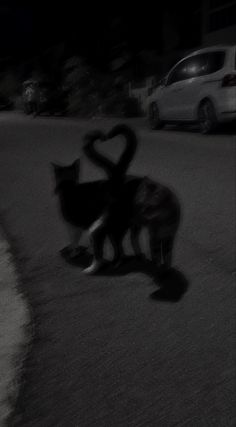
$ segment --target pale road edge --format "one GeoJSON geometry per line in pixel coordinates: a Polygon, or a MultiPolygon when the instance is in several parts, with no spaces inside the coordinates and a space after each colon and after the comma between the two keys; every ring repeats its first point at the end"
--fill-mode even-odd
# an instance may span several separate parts
{"type": "Polygon", "coordinates": [[[0,427],[8,426],[8,419],[14,410],[14,407],[17,400],[24,369],[24,362],[28,353],[32,336],[32,325],[30,313],[30,309],[20,289],[18,276],[10,246],[4,236],[4,231],[0,228],[0,427]]]}

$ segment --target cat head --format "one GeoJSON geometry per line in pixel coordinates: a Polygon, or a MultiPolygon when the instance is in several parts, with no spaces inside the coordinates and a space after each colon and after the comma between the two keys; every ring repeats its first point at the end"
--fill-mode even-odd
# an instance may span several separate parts
{"type": "Polygon", "coordinates": [[[62,184],[66,183],[70,183],[74,184],[78,183],[79,179],[80,165],[80,159],[75,160],[72,164],[68,166],[64,166],[53,163],[51,163],[52,169],[53,167],[53,172],[56,183],[55,192],[56,194],[60,189],[62,184]]]}

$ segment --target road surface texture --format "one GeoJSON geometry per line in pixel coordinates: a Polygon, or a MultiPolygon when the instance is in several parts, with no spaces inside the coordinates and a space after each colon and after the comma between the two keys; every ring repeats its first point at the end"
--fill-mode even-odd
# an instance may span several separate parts
{"type": "MultiPolygon", "coordinates": [[[[159,290],[160,283],[141,265],[132,260],[118,271],[109,270],[102,275],[88,277],[82,273],[81,261],[72,265],[60,256],[59,250],[68,243],[67,233],[58,211],[49,161],[69,163],[81,155],[82,135],[93,127],[110,128],[112,122],[108,120],[85,121],[41,118],[34,119],[7,114],[0,117],[0,196],[1,218],[13,248],[24,294],[32,308],[32,320],[35,331],[27,358],[19,396],[14,413],[9,421],[9,426],[38,427],[91,427],[164,426],[225,427],[236,425],[235,402],[235,188],[235,134],[204,136],[185,130],[172,129],[156,132],[137,126],[140,144],[136,157],[130,168],[131,173],[149,176],[171,186],[182,201],[183,217],[175,248],[174,268],[164,282],[165,292],[159,290]]],[[[96,179],[104,175],[83,158],[82,181],[96,179]]],[[[103,146],[116,159],[122,144],[115,140],[103,146]]],[[[132,254],[127,240],[126,251],[132,254]]],[[[147,243],[143,234],[142,239],[147,250],[147,243]]]]}

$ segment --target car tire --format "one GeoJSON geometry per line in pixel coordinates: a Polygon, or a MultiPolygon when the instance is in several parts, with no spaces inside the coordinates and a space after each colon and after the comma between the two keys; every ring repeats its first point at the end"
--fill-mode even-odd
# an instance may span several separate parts
{"type": "Polygon", "coordinates": [[[152,103],[149,108],[148,118],[149,120],[149,124],[150,128],[154,130],[161,129],[164,125],[163,121],[161,121],[158,107],[156,103],[152,103]]]}
{"type": "Polygon", "coordinates": [[[204,134],[208,134],[214,131],[216,128],[218,124],[217,118],[214,105],[213,104],[210,100],[206,100],[200,104],[198,112],[198,121],[201,133],[204,134]]]}

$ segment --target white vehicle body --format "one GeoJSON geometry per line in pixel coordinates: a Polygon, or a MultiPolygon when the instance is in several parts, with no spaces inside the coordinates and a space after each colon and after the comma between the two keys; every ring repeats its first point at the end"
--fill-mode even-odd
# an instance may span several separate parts
{"type": "Polygon", "coordinates": [[[211,104],[215,119],[218,123],[234,120],[236,119],[236,45],[230,46],[217,46],[206,48],[196,51],[179,61],[170,71],[148,98],[145,107],[146,113],[149,114],[152,107],[157,108],[159,122],[194,122],[199,121],[199,115],[200,107],[205,103],[211,104]]]}

